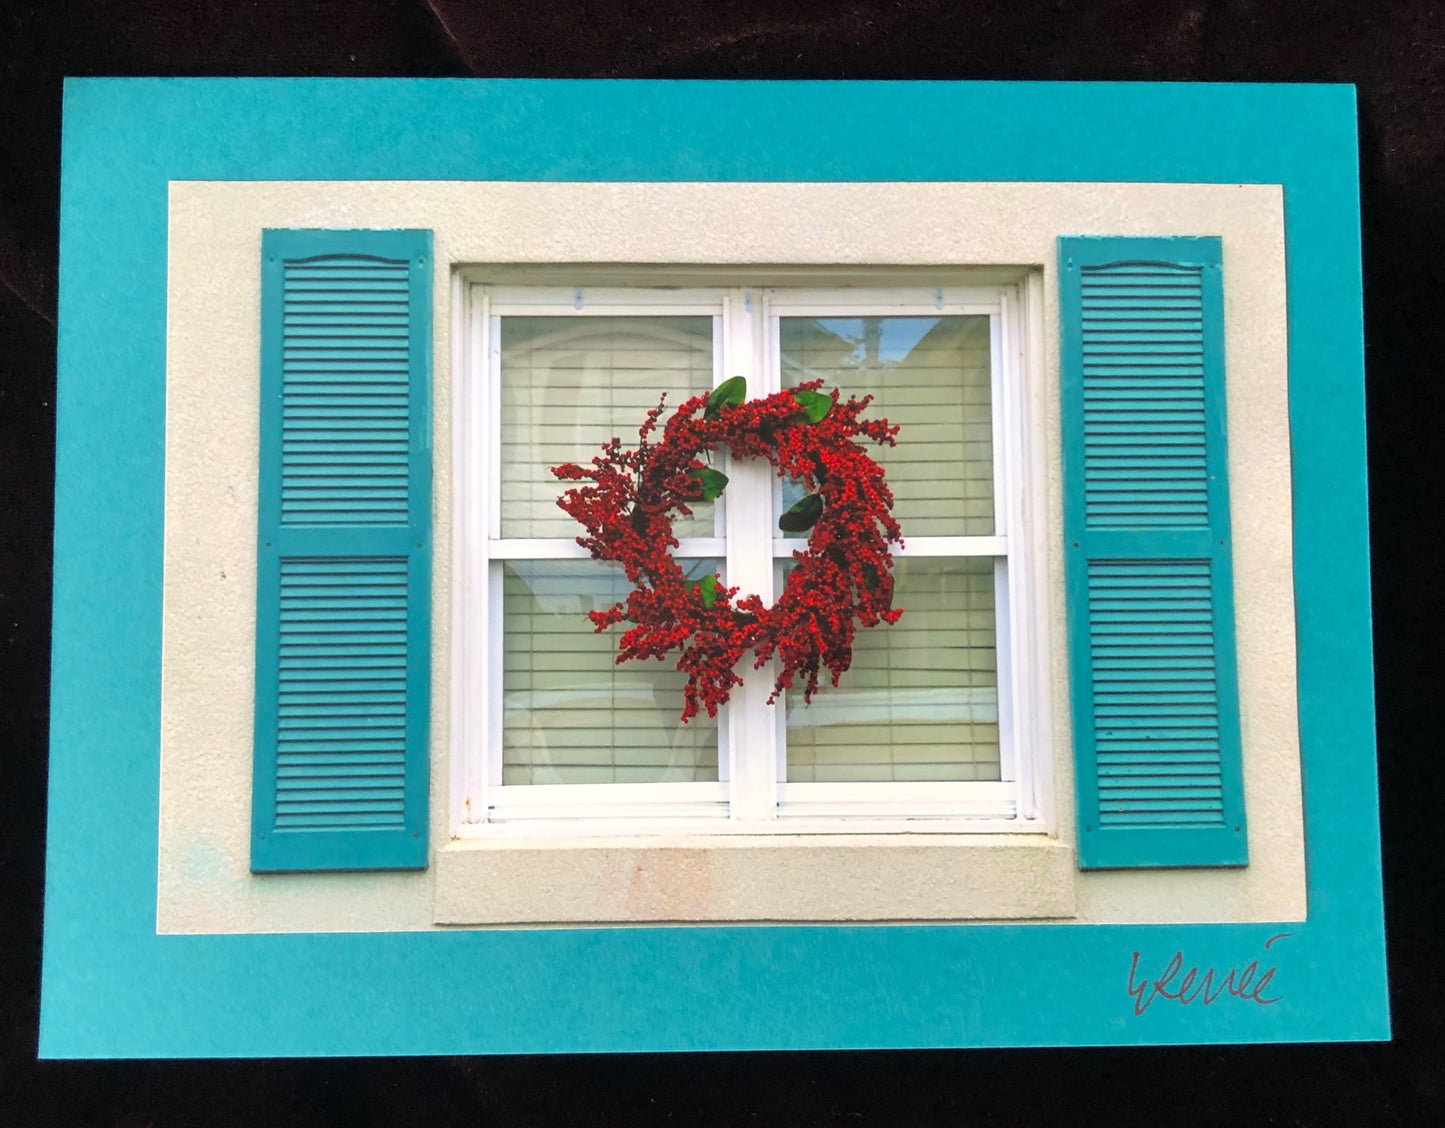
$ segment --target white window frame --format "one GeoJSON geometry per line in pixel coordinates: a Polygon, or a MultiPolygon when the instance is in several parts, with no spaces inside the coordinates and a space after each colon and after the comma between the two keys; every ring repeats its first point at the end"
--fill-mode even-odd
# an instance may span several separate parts
{"type": "MultiPolygon", "coordinates": [[[[747,272],[715,272],[723,286],[662,288],[645,274],[623,286],[549,286],[494,284],[459,270],[453,279],[453,562],[450,818],[452,836],[791,833],[1046,833],[1050,828],[1048,790],[1051,762],[1046,679],[1044,553],[1041,283],[1036,273],[1019,272],[1013,281],[933,286],[850,285],[862,272],[800,278],[797,285],[749,285],[747,272]],[[786,699],[767,705],[776,673],[740,662],[743,681],[719,715],[718,782],[501,785],[501,560],[589,559],[576,542],[500,538],[500,376],[499,319],[503,316],[713,316],[714,382],[743,374],[752,399],[780,391],[779,318],[960,315],[990,317],[993,424],[995,533],[987,537],[907,537],[894,556],[995,556],[1001,781],[787,783],[783,746],[786,699]]],[[[779,486],[766,462],[728,462],[729,488],[714,508],[719,536],[683,539],[676,556],[725,559],[725,583],[772,602],[779,562],[807,542],[774,537],[779,486]]]]}

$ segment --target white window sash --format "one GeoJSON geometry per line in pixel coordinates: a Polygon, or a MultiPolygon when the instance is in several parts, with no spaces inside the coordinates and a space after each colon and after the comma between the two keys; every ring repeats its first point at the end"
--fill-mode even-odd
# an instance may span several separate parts
{"type": "MultiPolygon", "coordinates": [[[[490,560],[591,559],[589,551],[574,540],[512,538],[514,539],[488,539],[487,552],[490,560]]],[[[724,557],[726,553],[726,542],[724,538],[679,538],[679,547],[673,550],[673,556],[678,559],[691,558],[724,557]]]]}
{"type": "MultiPolygon", "coordinates": [[[[895,558],[910,557],[996,557],[1007,555],[1007,539],[1001,536],[961,536],[957,537],[917,537],[907,539],[905,544],[892,547],[892,554],[895,558]]],[[[807,540],[800,538],[775,538],[772,542],[774,559],[790,559],[794,551],[803,551],[807,545],[807,540]]]]}
{"type": "Polygon", "coordinates": [[[816,816],[821,814],[891,816],[1013,817],[1016,807],[1016,790],[1011,782],[892,782],[884,784],[865,782],[784,783],[779,785],[780,812],[784,817],[816,816]]]}

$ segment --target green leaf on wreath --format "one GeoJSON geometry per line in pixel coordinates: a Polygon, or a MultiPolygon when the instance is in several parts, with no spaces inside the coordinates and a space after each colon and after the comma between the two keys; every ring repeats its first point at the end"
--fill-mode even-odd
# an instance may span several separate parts
{"type": "Polygon", "coordinates": [[[824,505],[822,496],[818,494],[809,494],[797,502],[779,518],[778,525],[782,531],[792,533],[804,532],[813,527],[822,515],[824,505]]]}
{"type": "Polygon", "coordinates": [[[718,419],[722,407],[742,405],[746,396],[746,382],[744,377],[736,376],[726,380],[712,391],[707,401],[704,417],[707,421],[718,419]]]}
{"type": "Polygon", "coordinates": [[[876,590],[878,585],[878,573],[875,567],[871,563],[863,562],[862,569],[865,587],[870,592],[876,590]]]}
{"type": "Polygon", "coordinates": [[[718,582],[715,573],[703,577],[699,584],[693,587],[700,595],[703,606],[710,609],[716,604],[718,582]]]}
{"type": "Polygon", "coordinates": [[[817,423],[827,416],[833,405],[831,396],[816,391],[804,389],[794,392],[793,398],[805,414],[810,423],[817,423]]]}
{"type": "Polygon", "coordinates": [[[686,473],[697,482],[701,488],[703,501],[712,501],[722,494],[729,481],[728,476],[718,471],[706,467],[691,469],[686,473]]]}

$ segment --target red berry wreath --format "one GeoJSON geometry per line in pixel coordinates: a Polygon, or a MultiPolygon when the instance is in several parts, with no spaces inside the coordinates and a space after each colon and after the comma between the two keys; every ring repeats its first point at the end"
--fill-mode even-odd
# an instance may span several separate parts
{"type": "Polygon", "coordinates": [[[678,669],[687,675],[683,721],[697,714],[700,700],[712,716],[742,681],[733,668],[751,650],[758,668],[776,654],[780,667],[770,703],[799,676],[805,677],[804,702],[817,690],[820,669],[827,666],[834,686],[851,662],[855,624],[895,623],[903,612],[891,608],[893,591],[891,543],[902,543],[883,469],[855,439],[860,435],[891,446],[899,428],[885,420],[859,420],[872,396],[840,402],[837,392],[821,394],[821,379],[748,403],[741,376],[684,402],[663,428],[662,442],[651,442],[666,400],[647,413],[636,449],[624,449],[619,438],[610,439],[588,469],[573,463],[552,468],[558,479],[595,483],[564,491],[557,504],[588,530],[576,540],[598,560],[620,562],[634,588],[623,603],[588,613],[598,632],[622,620],[636,624],[621,636],[618,660],[658,658],[679,649],[678,669]],[[680,544],[673,534],[674,514],[691,515],[690,502],[713,500],[723,492],[728,477],[704,464],[703,455],[725,447],[735,459],[766,458],[781,476],[801,480],[810,492],[778,521],[783,532],[812,531],[780,596],[769,609],[756,594],[732,602],[738,588],[722,588],[715,575],[690,583],[670,552],[680,544]]]}

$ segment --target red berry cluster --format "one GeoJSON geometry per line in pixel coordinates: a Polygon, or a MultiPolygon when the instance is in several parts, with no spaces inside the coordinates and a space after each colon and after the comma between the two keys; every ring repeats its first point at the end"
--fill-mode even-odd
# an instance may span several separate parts
{"type": "Polygon", "coordinates": [[[855,627],[897,622],[903,612],[891,608],[893,589],[891,543],[902,543],[883,469],[857,440],[861,436],[892,446],[899,427],[882,420],[860,420],[872,396],[842,402],[835,389],[828,405],[817,380],[765,398],[717,408],[717,396],[698,395],[682,404],[654,440],[666,401],[648,412],[635,449],[624,449],[618,437],[609,440],[587,468],[571,463],[552,468],[559,479],[593,483],[564,491],[557,504],[588,530],[576,540],[598,560],[620,562],[634,588],[623,603],[588,614],[599,632],[622,620],[635,624],[621,636],[617,662],[681,653],[676,667],[688,675],[682,720],[695,716],[701,703],[712,716],[742,681],[733,668],[751,650],[758,668],[776,654],[780,667],[770,702],[801,677],[807,702],[818,688],[820,668],[828,668],[833,686],[850,666],[855,627]],[[734,459],[766,458],[781,476],[798,479],[821,500],[821,511],[782,593],[770,609],[755,594],[733,601],[738,589],[688,581],[670,552],[680,544],[673,534],[673,518],[704,498],[702,454],[725,448],[734,459]],[[814,422],[802,405],[809,398],[827,412],[814,422]]]}

